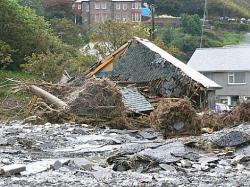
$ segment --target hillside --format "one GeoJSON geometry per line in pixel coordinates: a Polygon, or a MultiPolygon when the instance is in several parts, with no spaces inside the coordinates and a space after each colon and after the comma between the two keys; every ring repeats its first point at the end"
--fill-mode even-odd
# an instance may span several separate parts
{"type": "MultiPolygon", "coordinates": [[[[234,17],[246,17],[250,18],[250,0],[208,0],[208,13],[209,17],[227,16],[234,17]]],[[[184,0],[156,0],[156,6],[157,6],[156,10],[158,14],[170,14],[176,16],[180,16],[180,14],[184,13],[193,14],[197,14],[201,16],[203,15],[204,8],[204,4],[205,0],[188,0],[190,1],[184,0]]]]}

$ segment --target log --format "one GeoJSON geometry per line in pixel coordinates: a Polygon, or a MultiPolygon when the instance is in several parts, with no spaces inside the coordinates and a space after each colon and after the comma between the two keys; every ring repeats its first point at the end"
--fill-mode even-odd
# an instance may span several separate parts
{"type": "Polygon", "coordinates": [[[38,96],[44,99],[50,103],[51,104],[52,104],[59,109],[61,109],[65,110],[69,108],[69,106],[63,101],[57,97],[42,89],[34,85],[31,85],[29,88],[29,89],[33,94],[38,96]]]}

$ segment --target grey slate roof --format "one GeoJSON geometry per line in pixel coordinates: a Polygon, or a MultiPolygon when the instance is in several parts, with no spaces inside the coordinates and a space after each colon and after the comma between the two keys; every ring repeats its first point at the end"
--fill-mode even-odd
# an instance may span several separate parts
{"type": "Polygon", "coordinates": [[[237,47],[213,48],[203,49],[197,49],[191,58],[188,63],[188,66],[198,71],[204,72],[209,71],[207,72],[226,71],[250,71],[250,46],[245,45],[247,46],[237,47]]]}
{"type": "Polygon", "coordinates": [[[138,92],[136,88],[124,88],[121,90],[122,98],[122,99],[124,103],[125,107],[126,107],[133,111],[137,113],[148,111],[150,111],[154,110],[154,108],[147,100],[143,95],[138,92]]]}

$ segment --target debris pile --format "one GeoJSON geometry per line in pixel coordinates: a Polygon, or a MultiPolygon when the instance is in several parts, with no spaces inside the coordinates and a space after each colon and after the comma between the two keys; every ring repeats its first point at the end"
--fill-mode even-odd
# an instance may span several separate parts
{"type": "Polygon", "coordinates": [[[161,131],[165,137],[176,135],[193,134],[191,135],[198,134],[200,131],[199,120],[196,114],[195,110],[192,106],[191,102],[187,99],[165,98],[167,99],[162,99],[159,105],[155,111],[151,113],[150,117],[151,121],[151,126],[155,129],[161,131]]]}
{"type": "Polygon", "coordinates": [[[225,113],[216,113],[209,111],[204,112],[200,117],[203,127],[206,127],[211,128],[216,131],[220,130],[226,127],[230,127],[235,125],[238,124],[246,122],[250,122],[250,102],[244,102],[230,111],[225,113]]]}

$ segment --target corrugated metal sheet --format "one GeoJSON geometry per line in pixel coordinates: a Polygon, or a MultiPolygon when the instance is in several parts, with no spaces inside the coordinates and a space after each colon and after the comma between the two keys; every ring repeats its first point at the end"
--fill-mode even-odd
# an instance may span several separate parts
{"type": "Polygon", "coordinates": [[[123,101],[125,106],[131,110],[137,113],[143,112],[150,111],[154,110],[154,108],[147,100],[142,94],[140,94],[136,88],[123,88],[121,91],[123,101]]]}

